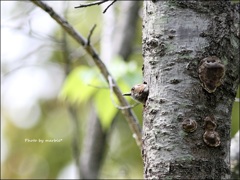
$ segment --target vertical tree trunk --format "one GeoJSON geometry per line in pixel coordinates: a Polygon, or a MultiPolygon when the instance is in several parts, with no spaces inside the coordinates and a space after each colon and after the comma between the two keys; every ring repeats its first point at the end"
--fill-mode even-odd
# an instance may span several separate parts
{"type": "Polygon", "coordinates": [[[225,1],[190,1],[144,1],[143,14],[143,45],[144,67],[144,79],[147,83],[149,87],[149,96],[144,108],[143,141],[142,154],[144,162],[144,175],[146,179],[172,178],[177,179],[226,179],[230,178],[230,135],[231,113],[232,106],[236,93],[239,76],[239,32],[236,24],[235,17],[240,15],[234,13],[230,3],[225,1]]]}
{"type": "Polygon", "coordinates": [[[99,174],[99,172],[101,165],[103,159],[106,142],[106,132],[103,131],[94,106],[92,105],[91,104],[92,112],[88,118],[87,129],[87,134],[84,138],[84,142],[81,154],[80,163],[80,167],[81,179],[97,179],[99,174]]]}

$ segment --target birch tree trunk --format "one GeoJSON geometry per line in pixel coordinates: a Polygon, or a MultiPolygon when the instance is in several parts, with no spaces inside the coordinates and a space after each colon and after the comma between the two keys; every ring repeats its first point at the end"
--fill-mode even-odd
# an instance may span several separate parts
{"type": "Polygon", "coordinates": [[[144,178],[149,179],[229,179],[230,177],[230,135],[231,113],[233,103],[239,81],[239,26],[238,22],[239,16],[228,1],[156,1],[144,1],[143,14],[143,35],[144,79],[147,83],[149,87],[149,95],[144,110],[143,139],[142,154],[144,162],[144,178]]]}

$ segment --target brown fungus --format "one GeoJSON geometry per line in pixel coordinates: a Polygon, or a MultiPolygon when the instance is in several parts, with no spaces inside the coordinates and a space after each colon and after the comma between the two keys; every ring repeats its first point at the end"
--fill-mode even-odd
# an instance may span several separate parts
{"type": "Polygon", "coordinates": [[[209,146],[214,147],[216,147],[220,145],[220,139],[219,134],[215,131],[205,131],[204,136],[203,134],[203,139],[205,143],[209,146]]]}
{"type": "Polygon", "coordinates": [[[199,68],[198,67],[199,76],[201,83],[203,87],[208,93],[212,93],[215,92],[216,88],[220,86],[222,84],[225,73],[225,68],[224,64],[222,64],[220,59],[218,57],[214,56],[210,56],[208,57],[207,57],[200,61],[199,68]]]}
{"type": "Polygon", "coordinates": [[[184,119],[182,123],[182,129],[186,132],[194,132],[197,128],[197,122],[195,120],[189,119],[184,119]]]}
{"type": "Polygon", "coordinates": [[[216,124],[214,121],[215,121],[215,118],[212,116],[208,116],[204,119],[205,123],[204,124],[205,130],[209,130],[210,132],[210,130],[214,131],[215,130],[217,125],[216,124]]]}
{"type": "Polygon", "coordinates": [[[213,115],[212,116],[208,116],[204,119],[205,123],[204,124],[205,132],[203,136],[203,139],[205,143],[209,146],[214,147],[218,147],[220,144],[221,143],[219,134],[215,131],[215,130],[217,126],[215,122],[215,119],[213,115]]]}

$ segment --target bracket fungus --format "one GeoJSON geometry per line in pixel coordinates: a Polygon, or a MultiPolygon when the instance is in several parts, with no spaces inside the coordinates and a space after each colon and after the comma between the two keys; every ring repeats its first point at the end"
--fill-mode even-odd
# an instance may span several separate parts
{"type": "Polygon", "coordinates": [[[203,136],[203,139],[205,143],[209,146],[214,147],[218,147],[220,144],[221,143],[219,134],[215,130],[217,126],[215,122],[214,123],[215,119],[213,116],[208,116],[204,119],[205,123],[204,125],[205,129],[205,132],[203,136]]]}
{"type": "Polygon", "coordinates": [[[218,57],[214,56],[211,56],[207,57],[202,60],[201,61],[199,65],[198,71],[200,80],[203,87],[208,93],[212,93],[222,84],[225,73],[225,68],[224,64],[222,64],[220,59],[218,57]]]}
{"type": "Polygon", "coordinates": [[[197,122],[194,120],[187,118],[183,120],[182,125],[182,129],[186,132],[194,132],[197,128],[197,122]]]}

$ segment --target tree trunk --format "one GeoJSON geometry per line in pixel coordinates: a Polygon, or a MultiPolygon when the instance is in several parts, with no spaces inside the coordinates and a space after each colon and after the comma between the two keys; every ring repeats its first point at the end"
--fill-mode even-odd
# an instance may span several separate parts
{"type": "Polygon", "coordinates": [[[97,179],[99,174],[99,172],[103,158],[105,149],[106,141],[106,132],[103,131],[94,106],[92,105],[91,104],[92,112],[89,117],[87,125],[87,134],[84,138],[84,142],[81,154],[80,163],[80,169],[81,179],[97,179]]]}
{"type": "Polygon", "coordinates": [[[230,179],[230,135],[231,113],[233,102],[236,95],[237,86],[239,81],[239,35],[238,24],[235,20],[239,18],[239,14],[235,13],[230,3],[225,1],[156,1],[144,1],[143,14],[143,35],[144,79],[147,83],[149,87],[149,95],[144,110],[143,139],[142,154],[144,162],[144,175],[146,179],[157,179],[161,178],[168,179],[230,179]]]}

